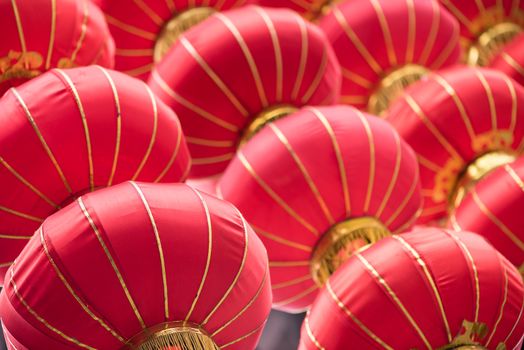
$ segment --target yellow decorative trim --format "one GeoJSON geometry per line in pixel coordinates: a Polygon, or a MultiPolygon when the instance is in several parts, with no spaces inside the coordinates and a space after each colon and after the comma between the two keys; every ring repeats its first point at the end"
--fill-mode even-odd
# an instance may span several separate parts
{"type": "Polygon", "coordinates": [[[33,51],[27,52],[21,52],[10,50],[6,56],[0,58],[0,83],[13,79],[31,79],[41,74],[41,70],[43,63],[43,58],[41,54],[33,51]]]}
{"type": "Polygon", "coordinates": [[[468,64],[472,65],[487,66],[490,62],[501,50],[507,44],[523,31],[521,26],[512,22],[501,22],[489,28],[480,34],[475,42],[472,43],[468,50],[466,59],[468,64]]]}
{"type": "Polygon", "coordinates": [[[325,233],[316,246],[313,252],[310,263],[311,274],[313,279],[319,287],[324,285],[327,280],[336,270],[341,265],[347,260],[356,252],[366,248],[385,237],[391,235],[390,231],[377,219],[370,217],[361,217],[346,220],[334,225],[325,233]]]}
{"type": "Polygon", "coordinates": [[[264,127],[264,126],[290,114],[298,110],[296,107],[289,105],[277,105],[266,109],[259,113],[244,130],[243,134],[240,139],[238,147],[240,148],[264,127]]]}

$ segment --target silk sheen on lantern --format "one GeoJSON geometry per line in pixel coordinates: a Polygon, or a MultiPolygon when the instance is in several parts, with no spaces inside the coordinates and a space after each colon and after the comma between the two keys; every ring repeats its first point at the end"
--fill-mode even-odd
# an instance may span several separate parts
{"type": "Polygon", "coordinates": [[[481,237],[469,232],[456,233],[434,228],[429,228],[387,238],[353,257],[334,274],[319,295],[303,324],[299,350],[314,349],[337,350],[347,349],[348,344],[357,349],[472,349],[520,349],[524,327],[522,315],[524,296],[523,282],[516,268],[481,237]]]}
{"type": "Polygon", "coordinates": [[[455,209],[450,218],[450,225],[457,230],[466,230],[478,233],[483,236],[508,259],[518,268],[520,272],[524,274],[524,219],[521,212],[524,207],[524,158],[520,157],[516,162],[502,166],[480,180],[470,191],[459,206],[455,209]]]}
{"type": "Polygon", "coordinates": [[[497,163],[501,160],[512,159],[524,150],[524,88],[502,73],[493,70],[461,67],[435,73],[426,80],[413,85],[389,110],[386,118],[399,132],[415,151],[419,162],[424,203],[424,210],[421,216],[421,222],[442,218],[455,203],[456,195],[462,187],[463,174],[468,172],[481,158],[492,157],[497,163]]]}
{"type": "Polygon", "coordinates": [[[324,258],[313,258],[323,250],[332,251],[333,256],[326,259],[336,268],[338,259],[344,259],[344,254],[379,239],[380,235],[401,232],[410,227],[417,217],[422,204],[416,159],[411,149],[388,123],[376,117],[367,115],[349,106],[308,107],[266,126],[239,151],[216,185],[217,194],[237,206],[265,244],[269,254],[274,307],[281,310],[296,312],[306,309],[315,298],[323,277],[317,263],[324,258]],[[336,226],[347,221],[350,233],[343,229],[339,238],[336,226]],[[366,232],[371,224],[381,233],[378,237],[366,232]]]}
{"type": "Polygon", "coordinates": [[[278,118],[303,105],[319,105],[336,103],[339,95],[340,73],[338,62],[324,35],[319,29],[288,9],[266,9],[254,6],[247,7],[217,14],[183,34],[173,48],[154,70],[149,83],[154,92],[176,112],[182,124],[193,160],[192,177],[208,176],[221,173],[234,155],[238,145],[255,123],[274,112],[278,118]]]}
{"type": "Polygon", "coordinates": [[[184,184],[156,184],[128,182],[83,196],[46,220],[10,269],[0,299],[0,313],[8,342],[12,344],[11,349],[153,349],[254,349],[271,307],[271,295],[266,253],[262,244],[236,208],[229,203],[196,191],[184,184]],[[214,347],[200,347],[193,343],[175,343],[167,335],[183,328],[192,327],[184,335],[191,339],[191,333],[199,331],[214,347]],[[157,337],[157,341],[148,338],[152,333],[157,337]],[[34,292],[38,280],[38,293],[34,292]]]}
{"type": "Polygon", "coordinates": [[[341,102],[352,105],[376,115],[383,113],[391,102],[400,95],[405,87],[424,76],[431,71],[439,69],[455,64],[460,59],[459,28],[455,20],[437,1],[429,0],[351,0],[332,5],[331,10],[319,20],[319,25],[325,33],[333,47],[342,67],[342,91],[341,102]]]}
{"type": "Polygon", "coordinates": [[[498,56],[494,58],[490,65],[490,67],[501,71],[512,78],[523,86],[524,86],[524,34],[521,34],[511,41],[501,52],[498,56]]]}
{"type": "Polygon", "coordinates": [[[146,80],[155,62],[159,62],[169,49],[172,44],[176,41],[179,35],[192,26],[202,21],[215,12],[221,11],[240,6],[244,4],[245,0],[193,0],[189,1],[173,0],[97,0],[105,13],[108,24],[116,44],[115,68],[133,76],[146,80]]]}
{"type": "Polygon", "coordinates": [[[19,87],[10,89],[0,101],[0,182],[2,186],[0,193],[0,255],[1,277],[45,218],[84,193],[132,179],[154,182],[175,182],[184,180],[190,168],[190,159],[180,125],[174,113],[157,98],[153,94],[145,83],[120,73],[93,66],[68,70],[53,70],[19,87]]]}
{"type": "Polygon", "coordinates": [[[12,86],[16,86],[54,67],[66,68],[96,64],[110,68],[114,66],[114,43],[100,9],[88,0],[0,0],[0,31],[2,35],[0,46],[0,96],[12,86]]]}

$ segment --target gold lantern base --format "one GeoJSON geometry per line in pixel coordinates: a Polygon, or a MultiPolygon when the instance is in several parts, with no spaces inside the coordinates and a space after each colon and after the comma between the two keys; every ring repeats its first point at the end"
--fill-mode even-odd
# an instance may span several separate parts
{"type": "Polygon", "coordinates": [[[517,35],[523,31],[519,25],[512,22],[502,22],[491,27],[480,34],[477,39],[469,48],[466,59],[468,64],[471,65],[485,66],[489,64],[492,59],[501,51],[501,49],[517,36],[517,35]]]}

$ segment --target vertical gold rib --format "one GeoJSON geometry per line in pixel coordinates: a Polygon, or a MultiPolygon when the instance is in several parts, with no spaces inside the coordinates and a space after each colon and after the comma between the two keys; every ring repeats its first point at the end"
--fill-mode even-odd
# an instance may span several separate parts
{"type": "Polygon", "coordinates": [[[83,19],[81,27],[81,33],[75,47],[70,59],[72,63],[75,63],[78,53],[82,47],[83,43],[84,42],[87,30],[87,24],[89,16],[88,9],[88,1],[90,0],[83,0],[83,19]]]}
{"type": "Polygon", "coordinates": [[[230,294],[234,287],[237,283],[244,268],[247,257],[248,247],[248,232],[247,230],[248,226],[244,218],[240,212],[237,208],[233,207],[237,213],[240,218],[242,222],[244,237],[244,249],[242,259],[237,273],[232,282],[218,303],[214,307],[211,311],[200,324],[201,326],[205,326],[214,314],[220,307],[230,294]]]}
{"type": "Polygon", "coordinates": [[[344,204],[346,215],[346,217],[349,217],[351,211],[350,196],[347,181],[347,176],[343,158],[339,144],[334,131],[332,127],[326,117],[317,109],[313,107],[309,107],[309,109],[321,122],[330,136],[337,161],[338,166],[339,170],[342,189],[344,200],[344,204]]]}
{"type": "Polygon", "coordinates": [[[497,113],[494,99],[493,94],[491,88],[483,74],[479,71],[480,70],[475,69],[475,73],[477,77],[480,81],[486,93],[488,100],[490,110],[492,129],[495,133],[498,129],[497,120],[497,113]]]}
{"type": "Polygon", "coordinates": [[[504,313],[504,309],[506,305],[507,301],[508,293],[508,276],[507,269],[503,264],[501,260],[501,258],[499,254],[497,254],[498,258],[499,258],[499,262],[504,271],[504,293],[503,300],[500,307],[499,314],[492,331],[488,339],[485,344],[486,347],[488,347],[497,331],[497,329],[503,317],[504,313]]]}
{"type": "Polygon", "coordinates": [[[147,16],[158,26],[162,26],[164,23],[163,19],[147,5],[144,1],[140,0],[133,0],[133,1],[140,9],[147,16]]]}
{"type": "Polygon", "coordinates": [[[416,12],[414,2],[414,0],[407,0],[408,16],[408,35],[406,53],[405,59],[409,63],[413,62],[414,58],[414,54],[416,34],[416,12]]]}
{"type": "Polygon", "coordinates": [[[117,129],[114,156],[112,164],[111,171],[108,181],[107,187],[112,186],[117,166],[119,157],[121,137],[121,108],[119,96],[114,82],[108,72],[103,68],[99,66],[95,66],[103,73],[107,79],[110,85],[113,95],[117,116],[116,115],[117,129]]]}
{"type": "Polygon", "coordinates": [[[338,297],[333,289],[329,280],[328,280],[326,284],[326,289],[333,300],[337,305],[341,309],[342,309],[347,316],[367,335],[378,344],[383,348],[387,350],[395,350],[380,338],[357,318],[338,297]]]}
{"type": "Polygon", "coordinates": [[[506,164],[505,166],[504,164],[504,169],[510,176],[521,189],[524,193],[524,182],[518,175],[512,167],[508,164],[506,164]]]}
{"type": "Polygon", "coordinates": [[[4,239],[19,240],[28,240],[32,238],[32,236],[26,236],[12,235],[0,234],[0,239],[4,239]]]}
{"type": "Polygon", "coordinates": [[[280,45],[278,35],[273,22],[266,12],[262,7],[256,7],[255,9],[260,15],[264,21],[268,29],[272,42],[275,56],[276,68],[276,101],[281,101],[283,92],[283,61],[282,54],[280,45]]]}
{"type": "Polygon", "coordinates": [[[56,24],[56,10],[57,12],[56,5],[56,0],[51,0],[51,10],[52,14],[51,19],[51,28],[49,42],[48,51],[45,66],[46,69],[50,69],[51,61],[53,50],[55,40],[56,24]]]}
{"type": "Polygon", "coordinates": [[[168,8],[171,12],[175,12],[176,8],[173,0],[165,0],[166,4],[168,8]]]}
{"type": "Polygon", "coordinates": [[[298,300],[300,300],[318,290],[320,288],[315,284],[312,285],[312,286],[293,296],[275,303],[272,305],[279,307],[283,307],[288,305],[298,300]]]}
{"type": "Polygon", "coordinates": [[[292,217],[305,227],[305,228],[316,236],[319,234],[317,230],[297,213],[265,182],[255,171],[244,155],[240,150],[237,154],[238,158],[248,172],[269,196],[292,217]]]}
{"type": "Polygon", "coordinates": [[[80,342],[77,339],[67,335],[52,325],[46,320],[41,316],[32,308],[29,305],[25,300],[20,293],[16,284],[14,280],[14,273],[12,268],[11,270],[11,276],[10,283],[12,286],[15,294],[20,302],[33,317],[54,333],[58,335],[69,342],[74,344],[79,347],[90,350],[98,350],[95,348],[80,342]]]}
{"type": "Polygon", "coordinates": [[[63,71],[59,69],[55,70],[64,78],[72,93],[80,114],[82,121],[87,147],[88,162],[89,170],[89,174],[90,190],[93,191],[95,187],[94,182],[94,170],[92,150],[89,130],[86,117],[85,111],[78,92],[75,86],[69,76],[63,71]]]}
{"type": "Polygon", "coordinates": [[[341,67],[341,71],[343,78],[350,80],[351,82],[356,84],[367,89],[372,89],[375,85],[370,81],[358,74],[351,71],[344,67],[341,67]]]}
{"type": "Polygon", "coordinates": [[[442,299],[435,281],[429,270],[427,265],[418,252],[413,246],[412,246],[403,238],[401,236],[393,235],[392,237],[401,243],[409,252],[415,259],[422,269],[426,278],[429,283],[437,302],[440,313],[445,326],[448,342],[451,343],[453,338],[450,328],[445,310],[443,304],[442,299]]]}
{"type": "Polygon", "coordinates": [[[416,167],[415,176],[412,182],[412,183],[411,187],[401,203],[397,208],[396,210],[388,220],[387,220],[385,225],[387,226],[391,225],[398,216],[404,209],[408,202],[412,197],[414,193],[418,183],[419,171],[419,167],[416,167]]]}
{"type": "Polygon", "coordinates": [[[137,179],[140,175],[145,165],[148,160],[156,140],[158,125],[158,111],[156,99],[153,93],[147,84],[143,83],[149,96],[152,104],[153,110],[153,129],[149,145],[144,156],[139,165],[135,173],[132,178],[133,181],[137,179]]]}
{"type": "Polygon", "coordinates": [[[146,326],[142,317],[130,293],[122,275],[104,240],[101,235],[100,231],[89,213],[83,201],[82,197],[80,197],[76,200],[89,224],[96,236],[98,241],[102,248],[116,275],[122,288],[131,307],[136,317],[142,328],[142,329],[146,329],[146,326]]]}
{"type": "Polygon", "coordinates": [[[399,134],[395,131],[393,131],[395,141],[395,145],[396,155],[394,172],[385,194],[379,207],[375,215],[378,218],[380,218],[382,214],[385,207],[389,200],[394,187],[395,187],[396,183],[399,173],[401,162],[402,152],[400,142],[400,138],[399,134]]]}
{"type": "Polygon", "coordinates": [[[433,48],[438,32],[440,24],[440,4],[436,1],[431,1],[432,5],[433,11],[431,28],[429,33],[424,47],[419,60],[420,64],[425,65],[433,48]]]}
{"type": "Polygon", "coordinates": [[[235,344],[247,338],[260,331],[264,326],[267,320],[264,320],[264,322],[256,328],[248,333],[226,344],[220,346],[220,349],[225,349],[225,348],[235,344]]]}
{"type": "Polygon", "coordinates": [[[23,213],[7,207],[3,206],[0,205],[0,211],[3,211],[12,215],[16,216],[32,221],[41,223],[42,222],[46,219],[42,218],[30,215],[30,214],[23,213]]]}
{"type": "Polygon", "coordinates": [[[370,202],[374,185],[376,166],[375,148],[373,134],[368,121],[364,115],[360,111],[356,110],[356,113],[363,125],[367,136],[369,146],[370,154],[369,176],[368,183],[367,191],[364,206],[364,212],[367,212],[369,209],[370,202]]]}
{"type": "Polygon", "coordinates": [[[308,89],[303,96],[301,100],[302,103],[309,103],[312,96],[317,90],[321,80],[326,70],[328,59],[326,49],[324,48],[322,53],[322,57],[320,65],[318,70],[311,84],[308,89]]]}
{"type": "Polygon", "coordinates": [[[153,230],[159,254],[161,269],[163,289],[164,298],[163,302],[164,306],[164,314],[166,323],[169,319],[169,303],[168,290],[166,270],[163,248],[155,218],[154,217],[150,206],[142,190],[135,182],[131,181],[130,183],[134,188],[137,192],[146,210],[148,216],[150,220],[153,230]]]}
{"type": "Polygon", "coordinates": [[[333,225],[335,222],[331,213],[325,201],[314,182],[302,161],[293,148],[286,137],[278,127],[274,123],[270,123],[269,126],[275,134],[279,140],[285,147],[293,159],[303,176],[311,191],[315,197],[321,209],[329,223],[333,225]]]}
{"type": "Polygon", "coordinates": [[[250,51],[248,46],[245,41],[238,29],[230,19],[221,13],[217,13],[216,17],[224,23],[224,24],[233,35],[241,48],[248,64],[251,72],[254,79],[261,103],[263,107],[268,107],[268,102],[260,75],[254,59],[250,51]]]}
{"type": "Polygon", "coordinates": [[[0,164],[1,164],[16,178],[22,183],[26,186],[34,193],[47,203],[56,209],[60,209],[60,206],[45,195],[32,184],[23,177],[13,168],[1,157],[0,158],[0,164]]]}
{"type": "Polygon", "coordinates": [[[204,272],[196,295],[185,319],[186,323],[189,320],[196,306],[203,289],[208,273],[211,260],[212,252],[212,247],[213,235],[211,218],[209,209],[207,204],[203,197],[198,190],[191,188],[192,190],[198,197],[201,202],[204,209],[206,218],[208,233],[208,246],[206,264],[204,272]]]}
{"type": "Polygon", "coordinates": [[[150,41],[155,41],[158,36],[154,33],[149,32],[134,26],[121,21],[105,13],[105,17],[108,23],[120,29],[121,30],[134,35],[150,41]]]}
{"type": "Polygon", "coordinates": [[[505,52],[502,52],[501,55],[502,59],[511,67],[522,76],[524,77],[524,67],[517,62],[514,58],[505,52]]]}
{"type": "Polygon", "coordinates": [[[341,26],[352,43],[365,60],[376,74],[379,75],[381,74],[383,70],[382,68],[375,59],[370,53],[362,42],[353,30],[349,25],[346,19],[338,7],[333,7],[332,10],[335,17],[340,26],[341,26]]]}
{"type": "Polygon", "coordinates": [[[374,280],[378,282],[381,286],[385,288],[388,294],[395,303],[401,310],[403,314],[408,320],[411,325],[415,330],[428,349],[431,350],[432,347],[428,340],[414,319],[405,307],[401,301],[393,290],[386,281],[371,264],[371,263],[360,254],[356,254],[356,256],[359,260],[365,267],[368,272],[374,277],[374,280]]]}
{"type": "Polygon", "coordinates": [[[18,8],[16,2],[16,0],[11,0],[11,2],[16,21],[18,34],[19,34],[19,38],[23,54],[24,53],[28,52],[27,51],[24,32],[23,31],[23,27],[20,16],[18,8]]]}
{"type": "MultiPolygon", "coordinates": [[[[154,183],[160,182],[164,177],[170,169],[174,162],[178,154],[180,147],[183,135],[179,121],[177,118],[178,134],[178,135],[174,151],[166,166],[154,181],[154,183]]],[[[191,164],[191,161],[188,161],[189,165],[191,164]]]]}
{"type": "MultiPolygon", "coordinates": [[[[262,229],[252,224],[250,225],[259,237],[263,237],[278,243],[310,253],[312,252],[312,247],[307,245],[302,244],[295,241],[290,240],[283,238],[280,236],[262,229]]],[[[221,195],[220,189],[218,186],[217,191],[217,195],[220,199],[221,195]]],[[[221,199],[223,199],[223,195],[222,197],[221,199]]]]}
{"type": "MultiPolygon", "coordinates": [[[[523,301],[521,305],[520,311],[518,316],[514,323],[513,327],[510,332],[509,331],[504,341],[504,343],[507,343],[509,339],[513,334],[513,333],[519,324],[520,326],[520,320],[522,316],[524,308],[524,300],[523,301]]],[[[524,297],[522,298],[524,299],[524,297]]]]}
{"type": "Polygon", "coordinates": [[[503,73],[502,78],[508,87],[512,101],[511,118],[510,126],[509,129],[511,134],[513,134],[516,126],[517,120],[517,98],[516,93],[515,86],[512,80],[510,80],[508,76],[504,74],[503,73]]]}
{"type": "Polygon", "coordinates": [[[39,231],[40,240],[45,254],[50,264],[60,280],[71,295],[84,311],[90,317],[113,336],[121,342],[125,344],[126,340],[107,324],[102,318],[98,317],[82,299],[73,288],[52,257],[47,244],[43,231],[43,226],[41,226],[38,231],[39,231]]]}
{"type": "Polygon", "coordinates": [[[11,90],[26,114],[26,116],[46,152],[54,166],[64,185],[69,194],[73,194],[71,188],[65,176],[54,155],[42,135],[32,115],[24,101],[16,89],[12,88],[11,90]]]}
{"type": "Polygon", "coordinates": [[[378,0],[371,0],[371,3],[375,11],[380,24],[384,40],[390,65],[395,67],[397,64],[397,59],[396,54],[393,43],[391,32],[386,18],[383,9],[378,0]]]}
{"type": "Polygon", "coordinates": [[[308,311],[305,318],[304,323],[304,327],[305,325],[306,332],[311,342],[315,345],[318,350],[326,350],[320,343],[316,337],[314,335],[310,327],[309,320],[310,311],[308,311]]]}
{"type": "Polygon", "coordinates": [[[475,34],[475,31],[474,31],[472,22],[456,7],[448,0],[440,0],[454,16],[456,18],[461,22],[464,27],[466,27],[471,34],[475,34]]]}
{"type": "Polygon", "coordinates": [[[301,52],[299,65],[296,78],[292,92],[291,98],[296,101],[299,90],[302,84],[305,68],[307,64],[308,56],[308,37],[307,28],[305,22],[299,15],[295,16],[297,20],[301,34],[301,52]]]}
{"type": "Polygon", "coordinates": [[[439,55],[431,65],[430,68],[434,70],[436,70],[440,68],[450,56],[453,50],[457,45],[456,41],[452,39],[455,34],[458,38],[459,32],[459,27],[457,26],[453,26],[454,31],[445,48],[441,51],[439,55]]]}

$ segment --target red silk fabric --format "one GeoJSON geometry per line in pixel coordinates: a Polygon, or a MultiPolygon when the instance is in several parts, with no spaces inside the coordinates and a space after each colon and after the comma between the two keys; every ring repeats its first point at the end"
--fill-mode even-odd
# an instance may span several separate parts
{"type": "Polygon", "coordinates": [[[321,11],[323,6],[328,3],[327,1],[311,0],[248,0],[247,3],[256,4],[266,7],[287,8],[291,9],[304,17],[308,19],[313,20],[319,15],[321,11]]]}
{"type": "Polygon", "coordinates": [[[524,86],[524,34],[521,34],[510,43],[504,49],[498,56],[494,58],[490,65],[490,67],[501,71],[515,80],[524,86]]]}
{"type": "Polygon", "coordinates": [[[303,325],[299,350],[313,349],[338,350],[347,349],[348,344],[357,349],[438,349],[449,344],[460,335],[465,335],[464,321],[486,325],[485,336],[473,335],[472,340],[490,350],[499,349],[499,343],[505,344],[504,349],[519,349],[524,329],[522,314],[524,291],[522,280],[516,268],[481,237],[469,232],[454,233],[440,229],[429,228],[422,230],[387,238],[347,261],[330,279],[315,302],[303,325]]]}
{"type": "Polygon", "coordinates": [[[269,254],[274,307],[281,310],[295,312],[307,308],[315,298],[318,288],[310,276],[310,257],[319,239],[333,224],[351,218],[367,216],[376,217],[395,234],[407,229],[416,219],[422,204],[416,159],[409,147],[388,123],[376,117],[365,115],[350,106],[332,106],[334,107],[305,108],[266,127],[240,150],[216,185],[217,194],[237,206],[265,244],[269,254]]]}
{"type": "Polygon", "coordinates": [[[143,80],[147,79],[154,64],[153,51],[157,38],[164,26],[170,19],[186,10],[197,7],[210,7],[218,11],[225,10],[243,5],[244,0],[149,0],[97,0],[105,13],[109,28],[116,44],[115,61],[115,68],[143,80]]]}
{"type": "Polygon", "coordinates": [[[332,104],[339,98],[340,72],[338,62],[323,33],[317,28],[289,10],[285,9],[265,9],[253,6],[213,15],[204,22],[186,32],[155,69],[150,80],[150,85],[162,100],[175,110],[181,121],[193,160],[192,177],[202,177],[222,172],[236,152],[237,144],[243,131],[256,116],[265,109],[280,105],[294,106],[332,104]]]}
{"type": "Polygon", "coordinates": [[[463,229],[478,233],[487,239],[508,259],[518,268],[524,267],[524,219],[522,212],[524,205],[524,157],[515,162],[501,167],[489,174],[478,183],[474,187],[452,214],[451,219],[451,226],[458,230],[463,229]]]}
{"type": "Polygon", "coordinates": [[[0,31],[2,38],[0,45],[0,96],[12,86],[16,86],[52,68],[65,68],[95,64],[110,68],[114,66],[114,43],[100,9],[87,0],[0,0],[0,31]]]}
{"type": "Polygon", "coordinates": [[[188,321],[200,325],[222,349],[254,349],[271,307],[271,293],[265,248],[236,208],[229,203],[196,191],[184,184],[154,184],[126,182],[82,197],[45,221],[9,271],[0,300],[0,310],[8,341],[16,345],[16,349],[68,349],[77,348],[114,350],[131,348],[124,343],[144,329],[170,321],[188,321]]]}
{"type": "Polygon", "coordinates": [[[153,95],[145,83],[120,73],[93,66],[60,71],[53,70],[15,89],[8,91],[0,101],[0,182],[2,186],[0,193],[0,273],[2,280],[8,266],[16,257],[45,218],[83,193],[132,179],[153,182],[175,182],[184,180],[189,171],[190,163],[189,155],[179,123],[174,113],[153,95]]]}
{"type": "Polygon", "coordinates": [[[386,117],[412,147],[417,155],[420,165],[420,174],[424,198],[424,210],[421,216],[421,222],[425,222],[443,217],[448,209],[448,199],[460,174],[470,162],[486,152],[503,150],[521,153],[524,149],[524,88],[503,74],[493,70],[461,67],[437,73],[409,88],[406,93],[391,106],[386,117]]]}
{"type": "Polygon", "coordinates": [[[460,59],[459,30],[458,25],[451,15],[435,1],[429,0],[415,1],[411,0],[401,1],[379,0],[352,0],[333,5],[331,11],[319,20],[319,25],[326,34],[336,53],[342,68],[342,89],[340,102],[352,105],[365,110],[370,96],[376,89],[382,78],[393,71],[408,64],[417,64],[433,71],[454,64],[460,59]]]}

